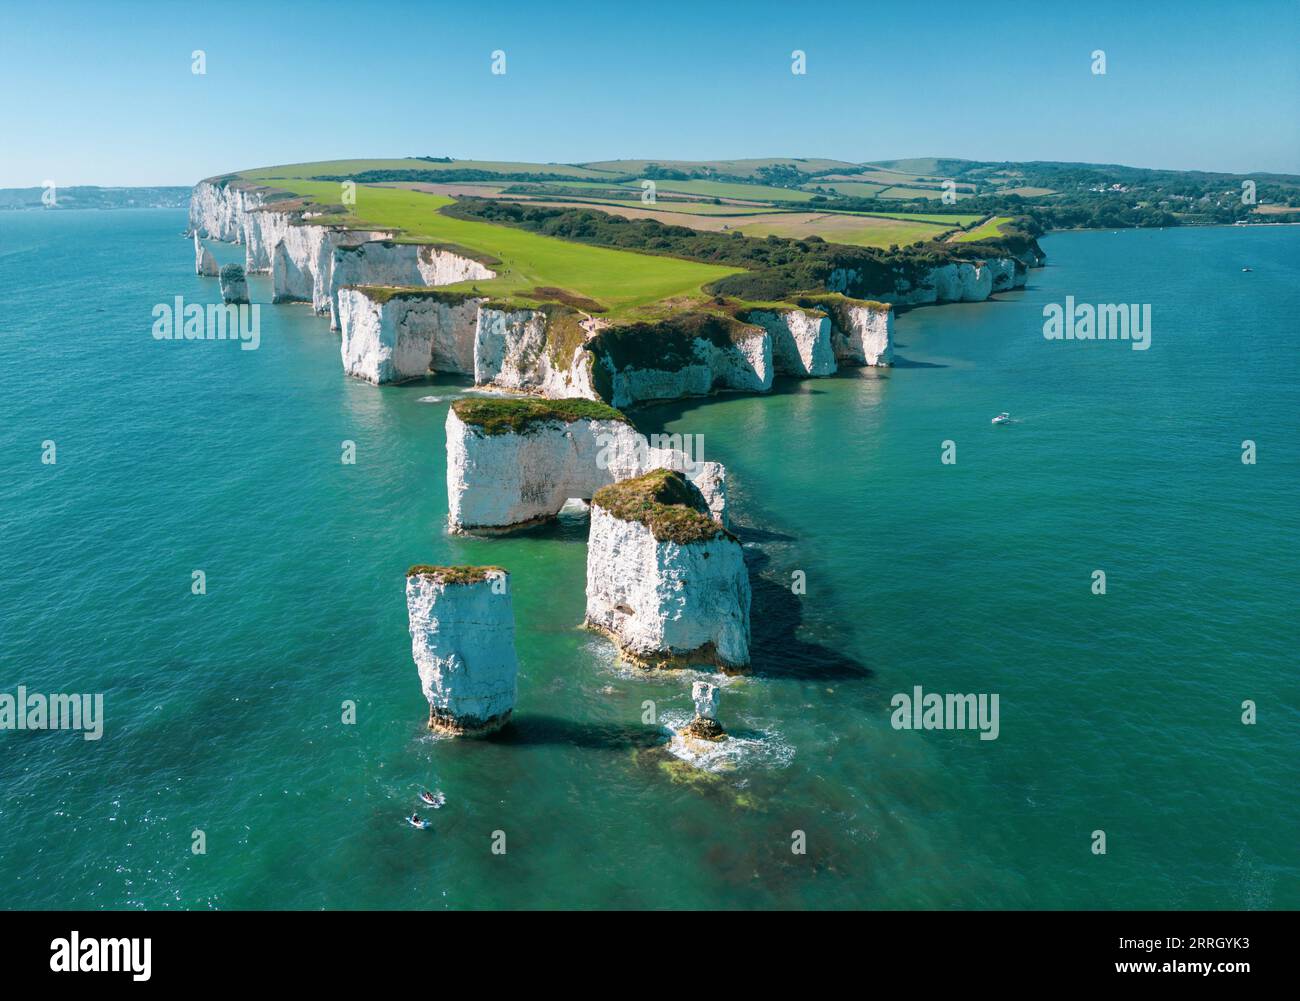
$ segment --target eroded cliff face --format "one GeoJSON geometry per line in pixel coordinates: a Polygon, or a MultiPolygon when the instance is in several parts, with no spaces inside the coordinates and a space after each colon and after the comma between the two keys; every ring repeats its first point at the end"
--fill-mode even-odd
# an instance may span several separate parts
{"type": "Polygon", "coordinates": [[[886,366],[892,364],[893,329],[894,311],[885,304],[866,301],[844,300],[832,307],[833,325],[833,349],[836,357],[841,364],[852,366],[886,366]]]}
{"type": "MultiPolygon", "coordinates": [[[[1028,268],[1043,266],[1045,258],[1033,240],[1021,251],[980,259],[973,256],[967,260],[954,260],[920,272],[898,268],[892,276],[893,290],[869,292],[875,300],[900,305],[919,305],[939,303],[983,301],[996,292],[1020,288],[1026,284],[1028,268]]],[[[869,294],[862,290],[865,280],[861,272],[852,268],[836,268],[826,282],[827,291],[853,296],[869,294]]]]}
{"type": "Polygon", "coordinates": [[[419,673],[422,690],[430,706],[429,729],[453,735],[483,735],[499,729],[510,719],[516,700],[518,664],[514,641],[514,626],[508,573],[498,567],[413,567],[406,578],[406,595],[413,657],[419,673]]]}
{"type": "Polygon", "coordinates": [[[729,535],[684,543],[658,540],[648,525],[618,517],[603,508],[598,498],[592,505],[587,564],[586,624],[610,636],[629,660],[647,667],[683,667],[702,663],[738,670],[749,663],[751,590],[740,544],[729,535]]]}
{"type": "Polygon", "coordinates": [[[248,212],[263,203],[264,195],[260,190],[245,188],[233,183],[202,181],[194,187],[190,202],[189,217],[191,231],[205,238],[234,243],[242,243],[244,239],[244,219],[248,212]]]}
{"type": "Polygon", "coordinates": [[[503,530],[527,525],[556,516],[568,499],[590,500],[599,489],[657,468],[677,469],[698,485],[713,518],[724,525],[726,517],[726,472],[717,462],[695,461],[676,449],[650,448],[645,437],[623,420],[548,420],[532,423],[524,432],[490,432],[482,426],[464,422],[453,407],[447,414],[446,433],[449,524],[453,531],[503,530]]]}
{"type": "Polygon", "coordinates": [[[475,341],[473,370],[476,383],[558,399],[570,398],[601,399],[591,382],[591,358],[583,348],[587,335],[583,315],[567,307],[513,308],[487,303],[479,310],[475,341]]]}
{"type": "Polygon", "coordinates": [[[640,402],[707,395],[719,391],[769,392],[772,386],[774,372],[771,335],[761,327],[724,317],[686,313],[654,324],[632,324],[606,329],[587,342],[592,358],[591,384],[601,397],[615,407],[626,407],[640,402]]]}
{"type": "Polygon", "coordinates": [[[488,280],[496,274],[482,263],[434,245],[396,242],[390,239],[377,239],[366,242],[340,242],[334,247],[330,270],[331,316],[331,329],[340,329],[337,307],[337,291],[340,287],[369,285],[393,287],[441,286],[469,280],[488,280]]]}
{"type": "Polygon", "coordinates": [[[746,321],[762,327],[771,337],[772,363],[776,373],[799,377],[819,377],[833,374],[837,369],[831,317],[819,311],[796,309],[783,310],[750,310],[744,317],[746,321]]]}
{"type": "Polygon", "coordinates": [[[339,288],[337,299],[341,330],[341,355],[345,374],[376,384],[398,383],[423,377],[431,371],[470,374],[474,372],[474,340],[480,299],[468,294],[441,293],[431,294],[414,290],[396,293],[379,288],[339,288]]]}

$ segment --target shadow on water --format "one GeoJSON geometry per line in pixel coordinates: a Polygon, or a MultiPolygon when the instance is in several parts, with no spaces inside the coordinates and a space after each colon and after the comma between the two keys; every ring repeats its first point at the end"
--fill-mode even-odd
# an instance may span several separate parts
{"type": "Polygon", "coordinates": [[[589,749],[613,751],[654,747],[668,742],[668,735],[658,728],[632,724],[580,722],[548,715],[531,714],[515,715],[508,726],[484,740],[509,746],[564,745],[589,749]]]}
{"type": "Polygon", "coordinates": [[[751,674],[766,677],[820,681],[839,680],[863,680],[872,676],[871,669],[833,648],[799,639],[796,634],[803,620],[802,600],[788,586],[761,574],[771,559],[760,550],[749,548],[744,553],[749,570],[752,595],[751,618],[751,674]]]}
{"type": "Polygon", "coordinates": [[[950,367],[946,364],[940,363],[915,361],[905,358],[895,354],[893,358],[893,368],[945,368],[950,367]]]}
{"type": "Polygon", "coordinates": [[[738,526],[733,523],[730,527],[732,533],[736,535],[742,543],[777,542],[797,542],[798,540],[793,536],[783,533],[751,526],[738,526]]]}

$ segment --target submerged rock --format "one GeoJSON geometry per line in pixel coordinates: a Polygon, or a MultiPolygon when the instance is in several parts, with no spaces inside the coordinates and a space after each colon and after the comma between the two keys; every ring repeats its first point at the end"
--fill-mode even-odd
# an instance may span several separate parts
{"type": "Polygon", "coordinates": [[[667,668],[704,664],[739,670],[749,663],[751,589],[740,542],[709,516],[708,505],[698,489],[682,473],[661,469],[598,490],[593,498],[588,550],[586,626],[611,636],[627,659],[641,666],[667,668]]]}
{"type": "Polygon", "coordinates": [[[223,302],[229,304],[249,304],[247,283],[243,267],[237,264],[228,264],[220,270],[220,289],[223,302]]]}
{"type": "Polygon", "coordinates": [[[433,731],[460,736],[482,736],[499,730],[511,717],[516,697],[518,665],[514,641],[514,625],[508,571],[494,566],[411,566],[405,583],[413,658],[418,668],[422,688],[430,707],[428,726],[433,731]]]}

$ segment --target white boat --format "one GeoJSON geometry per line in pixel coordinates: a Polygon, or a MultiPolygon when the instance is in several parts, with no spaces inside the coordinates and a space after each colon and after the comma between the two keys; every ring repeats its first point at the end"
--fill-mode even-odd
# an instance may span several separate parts
{"type": "Polygon", "coordinates": [[[1009,413],[1003,412],[991,419],[991,423],[995,425],[1010,423],[1011,419],[1009,413]]]}

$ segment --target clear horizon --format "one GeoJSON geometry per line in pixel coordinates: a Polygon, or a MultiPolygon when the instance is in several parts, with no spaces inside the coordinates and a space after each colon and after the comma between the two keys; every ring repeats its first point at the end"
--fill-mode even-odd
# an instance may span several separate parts
{"type": "Polygon", "coordinates": [[[28,97],[0,108],[8,148],[0,170],[0,187],[190,185],[203,177],[263,165],[361,157],[431,155],[468,159],[567,162],[643,158],[699,160],[776,156],[827,157],[855,162],[931,155],[973,160],[1082,162],[1177,170],[1300,174],[1300,23],[1293,4],[1266,1],[1224,8],[1204,3],[1183,4],[1174,17],[1105,3],[1081,12],[1035,11],[975,33],[969,7],[938,3],[921,23],[911,12],[830,5],[804,23],[770,3],[727,14],[667,3],[642,16],[579,4],[551,13],[507,3],[460,12],[407,2],[371,14],[334,1],[297,9],[280,25],[264,6],[228,3],[218,24],[200,11],[142,2],[130,19],[104,23],[101,9],[79,2],[4,13],[9,52],[0,69],[5,90],[28,97]],[[806,75],[791,73],[793,51],[806,52],[806,75]],[[1105,51],[1106,75],[1092,73],[1092,52],[1105,51]],[[192,51],[204,51],[206,73],[192,73],[192,51]],[[491,73],[492,53],[505,52],[505,74],[491,73]]]}

